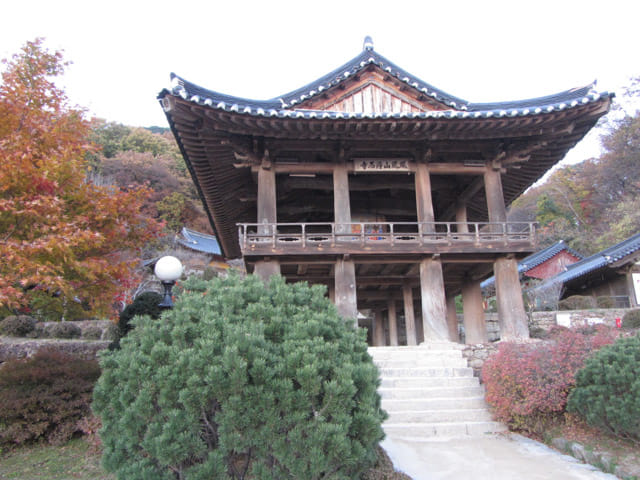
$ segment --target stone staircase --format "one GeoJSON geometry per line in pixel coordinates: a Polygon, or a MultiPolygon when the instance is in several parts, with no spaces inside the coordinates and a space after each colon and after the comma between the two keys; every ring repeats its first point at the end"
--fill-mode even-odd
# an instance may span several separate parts
{"type": "Polygon", "coordinates": [[[415,347],[370,347],[369,351],[381,374],[381,385],[379,390],[382,400],[382,406],[390,416],[382,426],[388,437],[413,439],[440,437],[461,437],[506,431],[506,427],[492,419],[484,400],[484,390],[461,354],[462,345],[452,343],[426,343],[415,347]]]}

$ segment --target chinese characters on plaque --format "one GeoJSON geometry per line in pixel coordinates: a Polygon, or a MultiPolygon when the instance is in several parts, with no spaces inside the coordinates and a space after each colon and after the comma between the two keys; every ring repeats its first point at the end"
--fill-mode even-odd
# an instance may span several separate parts
{"type": "Polygon", "coordinates": [[[368,171],[366,172],[376,171],[383,172],[396,171],[409,172],[409,160],[400,158],[396,159],[383,159],[371,158],[369,159],[358,159],[354,160],[354,171],[359,172],[368,171]]]}

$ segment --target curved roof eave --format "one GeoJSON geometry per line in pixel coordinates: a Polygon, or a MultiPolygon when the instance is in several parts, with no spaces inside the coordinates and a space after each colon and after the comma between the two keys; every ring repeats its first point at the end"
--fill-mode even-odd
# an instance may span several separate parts
{"type": "Polygon", "coordinates": [[[272,118],[334,119],[406,118],[413,119],[438,118],[452,119],[459,118],[494,118],[531,116],[560,111],[614,97],[614,93],[592,91],[586,87],[540,98],[509,102],[481,104],[470,104],[470,108],[464,111],[458,110],[441,110],[421,112],[371,113],[312,110],[292,110],[284,108],[278,101],[270,100],[264,101],[235,97],[208,90],[186,81],[173,74],[174,86],[171,91],[164,89],[157,97],[161,100],[168,95],[179,97],[190,102],[213,109],[253,116],[272,118]],[[485,105],[487,109],[478,109],[485,105]],[[536,104],[537,99],[540,103],[536,104]]]}
{"type": "Polygon", "coordinates": [[[168,94],[179,96],[188,101],[218,109],[268,117],[339,118],[371,118],[388,116],[413,118],[436,117],[467,117],[520,116],[564,109],[582,103],[586,103],[605,97],[613,98],[613,93],[594,91],[595,83],[545,96],[520,100],[483,103],[473,103],[454,96],[427,83],[398,66],[372,49],[365,49],[360,54],[336,69],[314,81],[297,89],[269,100],[258,100],[233,96],[210,90],[190,82],[171,72],[171,90],[162,90],[158,96],[159,100],[168,94]],[[451,110],[422,112],[384,113],[351,113],[317,110],[296,110],[295,105],[306,101],[352,77],[365,68],[373,64],[417,91],[449,107],[451,110]]]}

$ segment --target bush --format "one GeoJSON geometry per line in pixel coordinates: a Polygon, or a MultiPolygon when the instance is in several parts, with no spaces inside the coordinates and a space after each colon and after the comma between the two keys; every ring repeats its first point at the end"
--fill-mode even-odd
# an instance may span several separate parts
{"type": "Polygon", "coordinates": [[[512,429],[541,434],[555,417],[559,416],[564,412],[569,392],[575,383],[575,375],[592,351],[613,342],[616,334],[613,329],[601,325],[583,331],[563,328],[553,328],[549,334],[550,340],[546,342],[522,344],[506,342],[501,345],[498,351],[485,362],[481,375],[486,387],[486,398],[497,419],[509,425],[512,429]]]}
{"type": "Polygon", "coordinates": [[[568,410],[581,414],[589,424],[620,437],[640,442],[640,335],[634,337],[622,338],[612,345],[602,348],[586,361],[584,368],[579,371],[576,378],[576,387],[569,397],[568,410]]]}
{"type": "Polygon", "coordinates": [[[133,328],[131,321],[135,316],[147,315],[154,319],[158,319],[162,311],[158,305],[162,300],[163,296],[157,292],[147,291],[137,296],[131,304],[127,305],[120,315],[115,336],[109,346],[110,350],[119,349],[120,340],[128,334],[133,328]]]}
{"type": "Polygon", "coordinates": [[[319,285],[310,288],[304,284],[286,284],[282,278],[273,279],[267,287],[254,275],[242,280],[234,275],[208,282],[193,278],[187,281],[174,309],[164,312],[160,322],[143,316],[133,320],[135,327],[122,341],[121,349],[102,354],[103,374],[95,388],[93,409],[102,418],[103,465],[121,478],[268,479],[354,478],[376,459],[376,445],[384,436],[380,425],[385,417],[377,391],[378,373],[368,353],[363,331],[353,328],[353,320],[340,318],[319,285]]]}
{"type": "Polygon", "coordinates": [[[120,336],[123,337],[133,328],[130,324],[131,319],[135,316],[140,315],[148,315],[154,319],[158,319],[162,311],[162,309],[158,306],[162,299],[162,295],[156,292],[149,291],[141,294],[134,299],[133,303],[127,305],[120,315],[118,325],[120,332],[120,336]]]}
{"type": "Polygon", "coordinates": [[[63,443],[79,430],[78,423],[81,419],[90,414],[90,403],[93,386],[100,373],[97,360],[82,360],[55,350],[40,349],[32,358],[6,361],[0,369],[0,424],[4,425],[0,432],[0,444],[11,446],[44,439],[52,443],[63,443]]]}
{"type": "Polygon", "coordinates": [[[640,309],[637,309],[626,312],[622,320],[622,324],[623,328],[628,329],[640,328],[640,309]]]}
{"type": "Polygon", "coordinates": [[[558,303],[558,310],[586,310],[590,309],[597,308],[597,304],[595,298],[591,296],[585,296],[576,295],[565,298],[558,303]]]}
{"type": "Polygon", "coordinates": [[[81,328],[71,322],[61,322],[52,325],[49,329],[50,336],[54,338],[65,339],[79,338],[82,332],[81,328]]]}
{"type": "Polygon", "coordinates": [[[610,309],[615,308],[615,301],[612,297],[606,296],[598,296],[596,299],[596,303],[598,308],[606,309],[610,309]]]}
{"type": "Polygon", "coordinates": [[[37,321],[28,315],[18,315],[16,316],[9,316],[0,322],[0,333],[4,335],[16,337],[25,337],[35,329],[37,321]]]}
{"type": "Polygon", "coordinates": [[[102,336],[103,332],[102,328],[95,326],[89,326],[82,330],[81,338],[88,340],[100,340],[102,336]]]}

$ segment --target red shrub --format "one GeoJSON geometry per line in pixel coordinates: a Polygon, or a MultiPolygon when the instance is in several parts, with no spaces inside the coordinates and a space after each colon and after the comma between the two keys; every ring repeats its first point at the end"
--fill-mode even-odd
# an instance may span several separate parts
{"type": "Polygon", "coordinates": [[[486,387],[486,399],[498,420],[506,423],[513,429],[541,433],[550,419],[563,413],[565,409],[568,395],[575,384],[575,374],[584,364],[585,359],[595,350],[614,341],[617,333],[611,328],[598,326],[580,329],[555,328],[550,333],[550,340],[544,342],[523,344],[513,343],[503,343],[497,352],[485,362],[482,372],[482,378],[486,387]]]}
{"type": "Polygon", "coordinates": [[[53,350],[42,349],[31,358],[7,361],[0,367],[0,426],[0,445],[14,445],[44,439],[52,443],[63,443],[75,433],[80,431],[78,424],[81,419],[89,415],[93,386],[100,374],[99,366],[96,360],[84,360],[53,350]]]}

